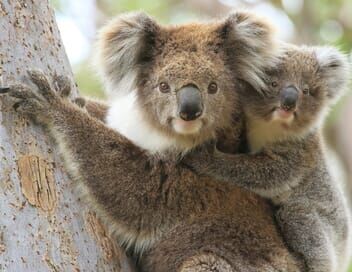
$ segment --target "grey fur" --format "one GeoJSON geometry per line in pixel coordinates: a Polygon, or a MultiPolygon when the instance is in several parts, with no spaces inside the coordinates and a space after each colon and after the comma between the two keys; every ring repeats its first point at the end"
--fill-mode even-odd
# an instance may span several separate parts
{"type": "Polygon", "coordinates": [[[328,47],[297,47],[286,45],[277,70],[268,71],[267,83],[269,87],[264,96],[245,83],[242,97],[242,101],[246,117],[248,141],[252,150],[250,154],[231,155],[222,153],[210,147],[201,149],[199,153],[190,156],[185,160],[197,171],[235,184],[270,199],[277,208],[276,219],[284,237],[290,248],[305,260],[308,272],[339,272],[346,271],[350,255],[351,229],[349,214],[339,183],[333,180],[328,170],[328,166],[321,134],[321,120],[329,107],[343,92],[348,81],[348,63],[346,57],[335,49],[328,47]],[[279,104],[280,89],[292,85],[299,89],[300,97],[293,122],[274,125],[273,116],[279,104]],[[301,90],[309,88],[309,94],[304,95],[301,90]]]}

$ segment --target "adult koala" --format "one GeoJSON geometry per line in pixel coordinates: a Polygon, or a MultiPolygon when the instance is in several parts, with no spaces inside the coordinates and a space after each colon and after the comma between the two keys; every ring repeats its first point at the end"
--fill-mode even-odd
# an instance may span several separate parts
{"type": "Polygon", "coordinates": [[[148,16],[142,13],[127,14],[115,19],[102,30],[98,47],[99,63],[111,102],[108,109],[94,102],[88,102],[87,108],[90,113],[98,118],[91,117],[85,111],[61,97],[54,91],[45,75],[37,70],[29,72],[30,78],[39,87],[35,89],[22,85],[16,85],[2,91],[15,98],[17,111],[30,116],[47,128],[58,143],[71,174],[86,191],[87,200],[105,220],[115,234],[118,241],[127,249],[140,256],[141,271],[165,272],[171,271],[298,271],[298,265],[285,247],[274,225],[270,206],[263,200],[230,184],[198,175],[182,163],[181,157],[193,148],[222,134],[237,141],[242,130],[241,113],[236,92],[239,80],[245,80],[257,88],[261,87],[262,70],[273,62],[274,44],[270,27],[265,22],[246,12],[235,12],[224,20],[207,23],[195,23],[179,26],[161,26],[148,16]]]}

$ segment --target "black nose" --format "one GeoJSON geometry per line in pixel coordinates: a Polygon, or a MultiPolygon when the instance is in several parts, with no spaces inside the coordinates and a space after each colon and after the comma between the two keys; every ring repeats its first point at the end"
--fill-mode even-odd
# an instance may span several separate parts
{"type": "Polygon", "coordinates": [[[295,108],[298,100],[298,91],[295,87],[291,86],[289,86],[281,91],[281,100],[280,98],[281,106],[282,108],[289,111],[295,108]]]}
{"type": "Polygon", "coordinates": [[[180,118],[186,121],[189,121],[194,120],[201,116],[203,111],[203,108],[201,95],[199,90],[196,86],[192,85],[188,85],[184,87],[183,87],[177,92],[178,106],[178,113],[180,118]]]}

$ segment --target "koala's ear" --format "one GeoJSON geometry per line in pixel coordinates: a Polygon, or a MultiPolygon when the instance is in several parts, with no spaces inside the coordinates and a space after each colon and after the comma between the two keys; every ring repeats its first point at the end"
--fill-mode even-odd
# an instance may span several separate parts
{"type": "Polygon", "coordinates": [[[96,63],[106,86],[107,92],[127,92],[136,88],[136,83],[138,71],[138,67],[146,63],[151,60],[155,51],[154,49],[156,37],[160,31],[160,26],[150,17],[144,13],[140,12],[136,13],[130,13],[124,14],[115,18],[104,27],[100,32],[97,46],[96,63]]]}
{"type": "Polygon", "coordinates": [[[237,11],[230,14],[223,22],[218,29],[221,33],[221,37],[225,40],[224,43],[227,55],[235,70],[237,78],[249,82],[252,86],[258,90],[267,88],[263,80],[264,76],[264,70],[270,69],[270,67],[274,67],[278,61],[279,52],[280,47],[276,39],[274,27],[267,20],[247,11],[237,11]]]}
{"type": "Polygon", "coordinates": [[[345,89],[349,81],[350,73],[350,64],[346,55],[342,53],[337,49],[333,47],[316,47],[313,49],[317,59],[318,65],[318,73],[322,81],[326,84],[328,92],[328,97],[332,99],[336,99],[340,97],[345,89]]]}

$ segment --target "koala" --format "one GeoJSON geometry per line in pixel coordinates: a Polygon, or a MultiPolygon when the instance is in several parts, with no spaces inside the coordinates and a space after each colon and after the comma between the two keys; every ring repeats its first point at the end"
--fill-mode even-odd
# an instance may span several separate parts
{"type": "Polygon", "coordinates": [[[329,174],[324,145],[321,134],[322,122],[328,109],[341,95],[348,80],[348,65],[347,58],[335,49],[330,47],[300,47],[283,45],[283,52],[277,67],[268,70],[266,83],[268,87],[266,91],[259,91],[245,83],[240,95],[245,114],[247,138],[250,153],[231,155],[222,153],[216,150],[212,152],[212,148],[205,148],[189,157],[186,162],[200,172],[225,181],[229,181],[248,190],[271,200],[276,207],[276,221],[290,249],[304,259],[307,271],[331,272],[346,271],[348,263],[351,225],[343,194],[338,185],[329,174]]]}
{"type": "Polygon", "coordinates": [[[174,271],[243,271],[250,272],[299,271],[301,264],[287,249],[275,225],[269,203],[254,194],[246,192],[232,184],[201,176],[183,162],[182,158],[196,147],[225,134],[230,135],[237,141],[243,124],[238,91],[240,80],[245,80],[258,88],[265,87],[264,68],[276,64],[275,36],[267,22],[250,13],[238,11],[223,19],[201,23],[193,23],[177,26],[161,26],[144,13],[125,14],[114,19],[101,31],[97,48],[97,63],[106,86],[109,102],[107,106],[94,102],[87,101],[85,109],[63,97],[68,91],[61,89],[71,84],[53,84],[48,76],[37,70],[29,70],[28,75],[34,86],[15,84],[0,91],[12,99],[17,112],[29,117],[38,124],[44,126],[57,143],[70,174],[81,190],[87,202],[105,222],[120,245],[139,259],[140,270],[157,272],[174,271]]]}

